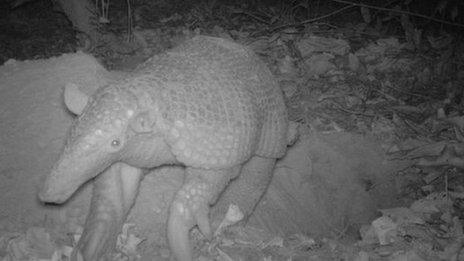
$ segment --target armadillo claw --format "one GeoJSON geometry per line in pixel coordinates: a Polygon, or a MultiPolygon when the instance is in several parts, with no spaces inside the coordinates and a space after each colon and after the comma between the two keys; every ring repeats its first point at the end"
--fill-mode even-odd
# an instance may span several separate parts
{"type": "Polygon", "coordinates": [[[208,204],[200,197],[191,197],[191,195],[187,196],[180,191],[171,206],[169,215],[167,233],[170,249],[177,261],[188,261],[192,260],[192,251],[190,246],[189,233],[190,229],[197,225],[204,236],[211,240],[212,234],[208,216],[209,210],[208,204]]]}
{"type": "Polygon", "coordinates": [[[115,241],[119,230],[117,226],[111,226],[111,222],[108,220],[101,220],[95,223],[90,224],[89,228],[85,230],[78,243],[76,248],[73,251],[71,261],[83,260],[85,261],[90,260],[105,260],[106,256],[110,254],[112,249],[115,245],[115,241]]]}
{"type": "Polygon", "coordinates": [[[185,208],[181,203],[174,202],[171,206],[168,222],[167,231],[167,235],[170,249],[177,261],[188,261],[192,260],[192,256],[189,239],[189,231],[193,225],[192,219],[190,211],[185,208]]]}
{"type": "Polygon", "coordinates": [[[209,210],[206,204],[203,204],[205,205],[200,207],[200,208],[193,212],[195,222],[201,232],[208,240],[212,240],[212,231],[209,220],[208,216],[209,212],[209,210]]]}

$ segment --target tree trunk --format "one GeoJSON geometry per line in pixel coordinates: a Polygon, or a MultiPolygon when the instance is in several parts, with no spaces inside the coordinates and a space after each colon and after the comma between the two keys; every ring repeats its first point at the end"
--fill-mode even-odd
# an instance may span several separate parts
{"type": "Polygon", "coordinates": [[[93,15],[95,11],[95,6],[87,0],[55,0],[60,6],[64,12],[75,28],[80,31],[84,33],[95,43],[97,39],[97,29],[95,24],[91,23],[93,15]]]}

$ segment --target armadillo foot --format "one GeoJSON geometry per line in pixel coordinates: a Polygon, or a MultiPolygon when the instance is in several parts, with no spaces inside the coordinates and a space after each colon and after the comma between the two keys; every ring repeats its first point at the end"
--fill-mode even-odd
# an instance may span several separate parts
{"type": "Polygon", "coordinates": [[[219,224],[227,210],[231,204],[237,205],[241,211],[245,214],[245,222],[256,206],[265,192],[272,178],[272,177],[276,159],[254,156],[242,167],[240,176],[229,184],[226,190],[222,193],[220,198],[213,209],[211,216],[214,221],[212,226],[215,227],[215,223],[219,224]]]}
{"type": "Polygon", "coordinates": [[[212,239],[212,232],[209,220],[209,206],[216,201],[218,197],[230,180],[232,178],[237,176],[240,170],[241,166],[236,166],[231,168],[219,170],[210,170],[191,168],[186,168],[186,182],[177,193],[171,205],[169,215],[167,233],[170,249],[177,261],[188,261],[192,260],[192,252],[190,247],[189,234],[190,229],[197,225],[203,235],[210,240],[212,239]]]}
{"type": "Polygon", "coordinates": [[[116,239],[119,232],[119,225],[113,224],[110,219],[106,220],[100,220],[95,223],[91,224],[86,224],[86,227],[84,233],[79,241],[77,247],[73,251],[72,255],[71,260],[79,260],[78,255],[81,255],[82,259],[80,260],[109,260],[110,257],[108,256],[115,244],[116,239]]]}
{"type": "Polygon", "coordinates": [[[72,254],[71,261],[81,260],[88,261],[111,260],[111,254],[116,245],[116,240],[128,213],[136,197],[140,180],[142,176],[142,171],[121,163],[116,163],[98,176],[95,180],[89,215],[87,217],[83,233],[77,245],[72,254]],[[80,260],[79,255],[82,257],[80,260]]]}
{"type": "Polygon", "coordinates": [[[192,256],[190,247],[189,234],[190,229],[197,225],[205,237],[211,240],[212,234],[208,218],[209,210],[208,202],[207,198],[209,186],[201,183],[185,185],[177,194],[171,205],[168,223],[168,237],[171,250],[178,261],[187,261],[192,260],[192,256]]]}

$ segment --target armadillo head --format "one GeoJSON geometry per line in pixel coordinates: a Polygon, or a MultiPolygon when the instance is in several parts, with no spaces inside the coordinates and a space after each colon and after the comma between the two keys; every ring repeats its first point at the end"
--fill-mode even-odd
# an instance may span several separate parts
{"type": "Polygon", "coordinates": [[[114,162],[121,161],[128,147],[128,142],[135,134],[135,129],[139,132],[148,125],[146,114],[140,112],[137,106],[138,102],[136,97],[128,91],[116,86],[108,86],[97,91],[92,97],[88,97],[78,90],[77,86],[71,85],[65,88],[65,103],[69,110],[79,115],[72,125],[63,151],[47,177],[39,196],[42,201],[47,202],[61,203],[67,200],[82,184],[96,176],[114,162]]]}

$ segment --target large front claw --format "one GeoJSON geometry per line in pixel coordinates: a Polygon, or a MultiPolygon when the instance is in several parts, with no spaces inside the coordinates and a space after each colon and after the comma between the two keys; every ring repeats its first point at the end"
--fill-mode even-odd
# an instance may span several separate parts
{"type": "Polygon", "coordinates": [[[95,180],[90,211],[85,224],[83,233],[78,243],[71,256],[71,261],[90,261],[111,260],[111,254],[116,244],[117,237],[127,216],[127,215],[135,200],[142,175],[141,170],[122,163],[116,163],[98,176],[95,180]]]}
{"type": "Polygon", "coordinates": [[[210,240],[212,237],[212,233],[209,220],[209,206],[216,201],[219,194],[223,191],[229,180],[237,175],[240,168],[233,168],[224,170],[213,170],[187,169],[187,173],[186,182],[183,186],[177,193],[171,205],[168,222],[167,233],[168,240],[171,251],[177,261],[189,261],[193,260],[189,237],[189,232],[194,226],[198,226],[203,235],[210,240]]]}
{"type": "Polygon", "coordinates": [[[200,187],[208,187],[204,184],[202,185],[198,184],[196,188],[192,186],[185,187],[180,190],[171,205],[168,223],[167,234],[171,250],[177,261],[188,261],[192,260],[192,253],[190,245],[189,234],[190,229],[197,225],[205,237],[211,240],[212,234],[208,217],[209,211],[208,200],[204,197],[207,192],[200,187]]]}
{"type": "Polygon", "coordinates": [[[71,259],[72,261],[103,260],[110,260],[111,256],[110,257],[111,252],[116,244],[116,240],[121,226],[120,222],[113,222],[115,221],[119,221],[108,217],[108,220],[101,220],[94,223],[88,225],[85,229],[85,231],[72,253],[71,259]]]}

